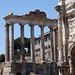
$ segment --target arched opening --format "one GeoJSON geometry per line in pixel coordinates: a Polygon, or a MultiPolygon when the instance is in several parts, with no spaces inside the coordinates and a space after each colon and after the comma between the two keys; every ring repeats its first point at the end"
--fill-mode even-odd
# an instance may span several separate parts
{"type": "Polygon", "coordinates": [[[75,75],[75,45],[71,50],[71,68],[70,66],[71,71],[71,75],[75,75]]]}

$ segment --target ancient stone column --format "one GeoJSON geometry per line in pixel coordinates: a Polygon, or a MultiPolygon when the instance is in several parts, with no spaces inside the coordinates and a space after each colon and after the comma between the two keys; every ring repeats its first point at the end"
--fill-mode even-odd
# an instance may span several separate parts
{"type": "Polygon", "coordinates": [[[5,26],[5,62],[8,62],[9,60],[9,25],[7,23],[5,26]]]}
{"type": "Polygon", "coordinates": [[[67,22],[66,11],[65,0],[62,0],[62,4],[63,10],[62,8],[63,14],[63,19],[62,20],[63,24],[62,22],[63,26],[63,45],[64,57],[64,61],[67,65],[68,63],[68,27],[67,22]]]}
{"type": "Polygon", "coordinates": [[[34,64],[35,60],[35,47],[34,34],[34,25],[30,25],[30,27],[31,31],[30,29],[31,35],[30,45],[31,49],[31,62],[33,62],[34,64]]]}
{"type": "Polygon", "coordinates": [[[20,61],[21,62],[25,60],[25,56],[24,43],[24,25],[20,25],[21,33],[21,37],[20,41],[21,45],[19,46],[21,46],[21,50],[20,61]]]}
{"type": "Polygon", "coordinates": [[[65,20],[65,16],[62,21],[63,21],[63,44],[64,48],[63,46],[64,56],[64,61],[67,65],[68,63],[68,28],[66,22],[68,21],[65,20]]]}
{"type": "Polygon", "coordinates": [[[63,61],[63,52],[62,39],[62,20],[60,16],[58,19],[58,40],[59,52],[59,62],[62,63],[63,61]]]}
{"type": "Polygon", "coordinates": [[[41,63],[45,62],[45,53],[44,40],[44,26],[41,26],[41,63]]]}
{"type": "Polygon", "coordinates": [[[53,41],[54,53],[54,60],[56,63],[58,58],[57,57],[58,52],[57,49],[57,43],[58,45],[57,40],[57,28],[54,28],[53,31],[53,41]]]}
{"type": "Polygon", "coordinates": [[[55,8],[57,12],[58,20],[58,41],[59,53],[59,62],[60,64],[63,63],[63,47],[62,42],[63,44],[62,39],[62,18],[63,14],[62,11],[62,7],[58,5],[55,7],[55,8]]]}
{"type": "Polygon", "coordinates": [[[53,28],[50,28],[50,43],[51,49],[50,53],[51,57],[51,61],[54,61],[54,54],[53,43],[53,28]]]}
{"type": "Polygon", "coordinates": [[[13,62],[14,60],[14,24],[11,24],[10,27],[10,62],[13,62]]]}

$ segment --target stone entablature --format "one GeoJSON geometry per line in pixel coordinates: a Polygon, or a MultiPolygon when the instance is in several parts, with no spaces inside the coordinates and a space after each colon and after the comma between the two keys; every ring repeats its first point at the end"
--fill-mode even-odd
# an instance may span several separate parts
{"type": "MultiPolygon", "coordinates": [[[[13,13],[4,17],[5,21],[5,65],[7,65],[7,63],[10,63],[10,66],[9,66],[12,75],[13,70],[12,72],[13,67],[15,71],[15,69],[13,65],[12,67],[12,63],[15,63],[14,58],[14,24],[17,23],[20,25],[21,36],[20,43],[21,50],[20,57],[20,63],[22,63],[21,75],[25,75],[26,69],[25,63],[26,64],[25,58],[24,55],[25,57],[24,46],[24,26],[25,24],[29,24],[30,28],[31,37],[30,38],[30,45],[31,57],[31,61],[34,65],[31,66],[35,66],[35,45],[34,30],[34,26],[37,25],[41,28],[41,64],[45,63],[45,50],[44,45],[45,47],[44,42],[44,27],[47,26],[48,26],[50,30],[50,34],[49,37],[51,41],[50,40],[51,48],[51,53],[50,51],[51,55],[51,60],[53,61],[57,61],[57,51],[56,53],[57,49],[57,44],[56,46],[57,41],[56,36],[57,36],[56,31],[57,33],[57,26],[58,22],[57,24],[57,19],[47,19],[46,16],[45,12],[42,12],[38,10],[37,10],[33,12],[31,12],[28,14],[20,16],[16,15],[13,15],[13,13]],[[10,28],[10,48],[9,47],[9,26],[10,28]],[[9,53],[9,48],[10,50],[10,51],[9,53]]],[[[8,68],[8,66],[4,67],[5,68],[3,69],[8,68]]],[[[4,70],[4,74],[6,71],[4,70]]],[[[8,71],[7,73],[9,73],[8,71]]]]}
{"type": "MultiPolygon", "coordinates": [[[[65,5],[66,11],[65,9],[66,13],[66,16],[75,15],[75,0],[64,0],[62,1],[63,0],[59,0],[58,3],[59,6],[61,6],[62,11],[63,9],[62,5],[64,5],[63,2],[63,1],[65,1],[65,5]]],[[[64,14],[63,12],[62,14],[64,14]]]]}
{"type": "MultiPolygon", "coordinates": [[[[65,1],[66,6],[67,5],[73,2],[75,2],[75,0],[64,0],[63,1],[65,1]]],[[[58,5],[62,5],[62,1],[62,0],[59,0],[58,1],[58,5]]]]}
{"type": "Polygon", "coordinates": [[[3,19],[5,19],[6,22],[6,24],[12,24],[13,23],[14,24],[14,23],[17,23],[22,25],[30,24],[33,25],[34,24],[34,25],[39,25],[39,26],[49,26],[49,27],[53,28],[53,27],[57,27],[57,19],[48,19],[48,18],[46,18],[46,14],[44,12],[39,11],[37,12],[37,10],[33,12],[31,12],[29,14],[25,14],[25,15],[19,16],[19,15],[13,15],[13,13],[12,13],[4,17],[3,19]],[[38,13],[40,13],[38,14],[38,13]],[[38,15],[36,16],[36,15],[38,15]],[[35,14],[36,13],[36,14],[35,14]],[[44,15],[43,14],[44,14],[44,15]],[[39,15],[39,16],[38,16],[39,15]],[[41,16],[42,15],[42,16],[41,16]]]}
{"type": "MultiPolygon", "coordinates": [[[[21,48],[22,52],[21,53],[21,57],[20,57],[23,61],[24,59],[24,26],[25,24],[29,24],[31,32],[30,31],[31,35],[31,41],[30,39],[31,45],[30,43],[31,49],[31,59],[34,63],[35,61],[35,49],[34,34],[34,26],[37,25],[41,28],[41,60],[45,60],[44,49],[44,27],[47,26],[49,27],[51,34],[49,37],[51,40],[52,38],[51,42],[52,46],[51,46],[53,50],[53,38],[52,40],[53,36],[53,32],[54,32],[54,36],[56,34],[57,26],[57,19],[47,19],[46,16],[45,12],[42,12],[38,10],[34,10],[36,11],[31,12],[28,14],[20,16],[16,15],[12,15],[14,14],[12,12],[11,14],[4,17],[3,19],[5,19],[5,48],[6,50],[5,51],[6,55],[5,53],[6,61],[6,62],[9,61],[9,25],[10,27],[10,34],[11,32],[10,39],[10,61],[14,62],[12,61],[14,61],[13,55],[14,57],[14,40],[13,42],[14,38],[14,24],[17,23],[20,25],[21,33],[21,48]]],[[[55,38],[56,36],[53,37],[55,38]]],[[[54,42],[56,42],[55,40],[54,42]]]]}

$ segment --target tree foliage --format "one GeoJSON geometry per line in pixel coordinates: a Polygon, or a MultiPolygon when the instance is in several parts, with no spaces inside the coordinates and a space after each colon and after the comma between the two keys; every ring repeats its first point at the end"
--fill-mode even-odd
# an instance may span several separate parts
{"type": "MultiPolygon", "coordinates": [[[[14,40],[14,54],[16,59],[19,59],[20,58],[20,54],[21,50],[20,47],[21,49],[20,44],[20,37],[14,40]]],[[[26,49],[25,50],[25,55],[28,56],[30,55],[30,38],[26,38],[25,36],[24,41],[24,48],[27,48],[28,48],[27,52],[26,49]]]]}
{"type": "Polygon", "coordinates": [[[0,63],[5,61],[5,56],[6,55],[2,54],[0,56],[0,63]]]}

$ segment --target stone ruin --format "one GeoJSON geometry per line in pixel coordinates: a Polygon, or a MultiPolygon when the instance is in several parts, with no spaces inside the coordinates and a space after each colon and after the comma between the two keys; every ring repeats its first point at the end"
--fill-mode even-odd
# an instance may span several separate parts
{"type": "Polygon", "coordinates": [[[58,0],[58,4],[55,8],[57,12],[58,20],[56,19],[48,19],[46,16],[45,12],[42,12],[38,10],[36,10],[27,14],[19,16],[17,15],[13,15],[13,13],[10,14],[4,17],[3,19],[5,19],[5,63],[3,65],[2,72],[1,70],[1,75],[75,75],[75,0],[58,0]],[[16,63],[14,60],[14,40],[13,42],[14,38],[14,24],[17,23],[20,25],[21,31],[21,52],[20,63],[16,63]],[[31,33],[31,39],[30,43],[31,41],[30,47],[31,45],[31,62],[26,62],[24,58],[24,29],[24,25],[27,25],[25,24],[29,24],[31,33]],[[35,48],[34,44],[35,46],[34,39],[34,26],[38,24],[41,29],[41,64],[36,64],[35,61],[35,48]],[[51,52],[50,50],[51,57],[51,61],[50,61],[46,63],[45,60],[44,43],[44,27],[47,26],[50,28],[50,36],[51,52]],[[10,53],[9,50],[9,25],[10,27],[10,53]],[[58,31],[58,48],[57,50],[57,46],[56,31],[58,31]],[[57,52],[58,50],[58,54],[57,52]],[[57,58],[58,57],[60,58],[57,58]]]}
{"type": "MultiPolygon", "coordinates": [[[[45,12],[43,12],[39,10],[34,10],[36,11],[32,11],[28,14],[23,15],[19,16],[17,15],[13,15],[13,13],[10,14],[4,17],[5,21],[5,63],[3,65],[2,75],[52,75],[50,74],[54,75],[58,75],[58,71],[57,64],[55,62],[50,62],[46,63],[45,61],[45,57],[44,44],[44,27],[47,26],[50,28],[50,39],[54,38],[53,37],[53,31],[56,35],[57,25],[57,19],[48,19],[46,16],[45,12]],[[21,42],[20,42],[21,44],[21,50],[20,63],[16,63],[14,60],[14,24],[17,23],[20,25],[21,33],[21,40],[20,38],[21,42]],[[36,64],[35,61],[35,49],[34,34],[34,26],[37,25],[41,28],[41,64],[36,64]],[[31,50],[30,48],[31,52],[31,62],[27,62],[25,61],[24,44],[24,26],[27,24],[29,24],[31,33],[31,37],[30,44],[31,50]],[[10,53],[9,50],[9,26],[10,28],[10,53]],[[57,67],[55,68],[52,67],[57,67]]],[[[54,54],[51,50],[52,56],[52,57],[51,61],[54,61],[55,60],[56,62],[56,58],[54,58],[54,54]]],[[[50,43],[51,43],[52,51],[53,49],[53,43],[54,41],[55,44],[57,40],[53,41],[53,39],[50,43]]],[[[56,48],[56,44],[54,45],[56,48]]],[[[54,39],[56,37],[55,35],[54,39]]],[[[57,53],[56,56],[57,58],[57,53]]]]}

